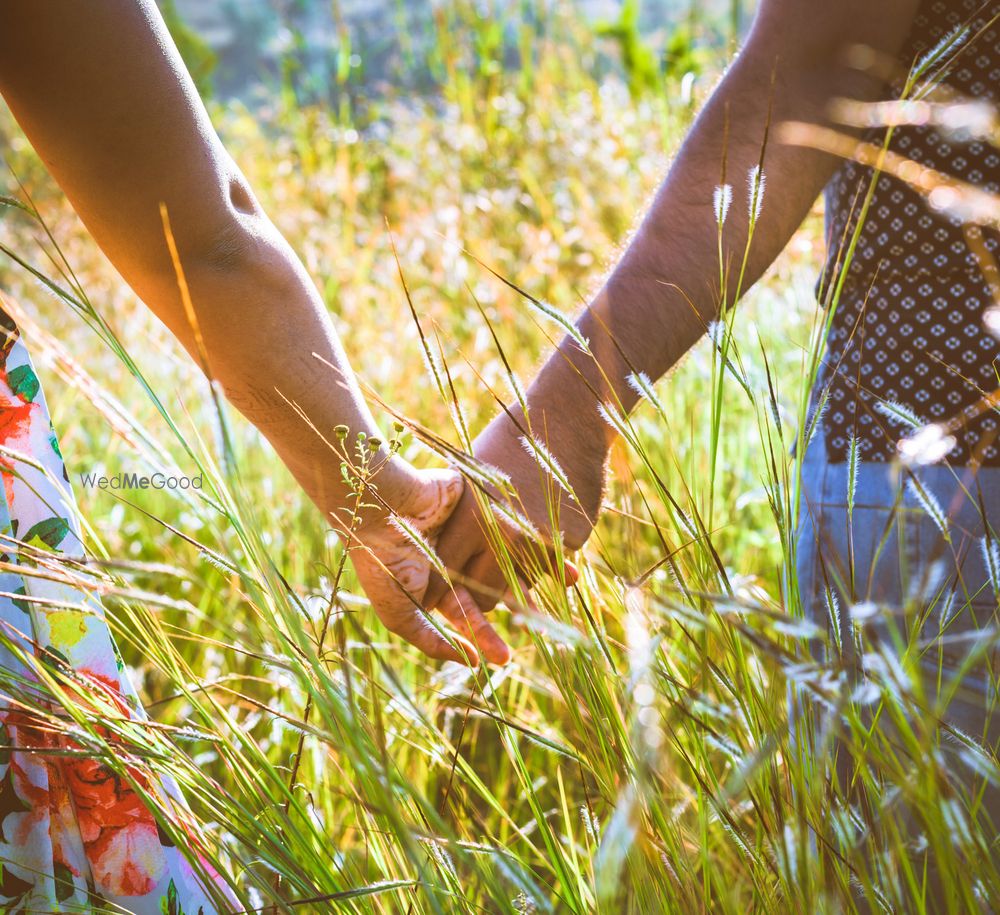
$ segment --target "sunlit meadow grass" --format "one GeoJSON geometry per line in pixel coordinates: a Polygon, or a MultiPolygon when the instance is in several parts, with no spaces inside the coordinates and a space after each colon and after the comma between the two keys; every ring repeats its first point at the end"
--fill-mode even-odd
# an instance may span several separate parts
{"type": "MultiPolygon", "coordinates": [[[[852,885],[893,911],[906,911],[923,878],[902,834],[887,828],[878,871],[852,845],[873,821],[892,824],[894,812],[851,808],[827,782],[822,756],[799,754],[788,735],[788,672],[819,693],[832,687],[809,662],[790,560],[796,488],[792,445],[803,426],[807,380],[822,322],[811,294],[819,257],[818,226],[811,220],[735,316],[650,394],[614,451],[606,514],[580,560],[581,580],[567,595],[544,583],[537,594],[543,613],[496,612],[517,653],[510,666],[491,671],[436,666],[383,631],[368,608],[334,538],[255,431],[228,409],[221,418],[206,381],[102,258],[7,118],[9,196],[31,197],[52,236],[25,212],[8,207],[0,224],[2,243],[65,292],[61,295],[7,257],[0,267],[0,289],[22,308],[95,556],[109,560],[101,584],[127,664],[153,718],[168,730],[124,729],[154,769],[171,772],[188,795],[201,836],[249,909],[304,912],[810,912],[850,910],[852,885]],[[79,486],[81,473],[162,468],[204,474],[202,494],[112,493],[79,486]]],[[[446,361],[468,424],[476,431],[513,392],[478,301],[522,383],[562,329],[482,267],[476,259],[568,316],[586,299],[656,184],[693,110],[677,85],[637,100],[614,78],[596,82],[577,62],[574,50],[551,38],[528,87],[513,76],[449,82],[442,101],[386,101],[377,124],[360,131],[341,113],[282,105],[256,118],[235,106],[213,111],[223,140],[320,287],[359,374],[392,407],[457,446],[453,414],[426,371],[392,250],[393,241],[420,320],[446,361]]],[[[900,789],[919,804],[957,911],[972,911],[1000,891],[990,836],[954,804],[935,776],[936,756],[905,757],[900,789]]],[[[859,771],[891,773],[894,748],[877,733],[867,741],[859,771]]],[[[410,436],[403,451],[420,464],[439,460],[410,436]]],[[[848,707],[849,734],[867,739],[860,714],[848,707]]]]}

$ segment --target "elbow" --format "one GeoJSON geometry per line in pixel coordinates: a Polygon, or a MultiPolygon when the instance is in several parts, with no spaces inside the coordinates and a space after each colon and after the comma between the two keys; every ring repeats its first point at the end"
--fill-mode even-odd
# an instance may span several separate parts
{"type": "Polygon", "coordinates": [[[839,96],[868,101],[883,97],[887,89],[886,81],[906,62],[896,59],[910,31],[918,0],[887,0],[873,7],[865,0],[849,0],[836,4],[799,3],[787,0],[769,0],[760,5],[743,52],[770,70],[776,82],[783,84],[789,92],[815,95],[817,88],[839,96]]]}
{"type": "Polygon", "coordinates": [[[235,214],[231,214],[194,243],[186,255],[191,269],[216,273],[224,273],[245,269],[246,265],[255,260],[255,250],[259,248],[264,226],[254,225],[255,220],[235,214]]]}
{"type": "Polygon", "coordinates": [[[172,263],[168,266],[169,273],[160,273],[142,297],[192,355],[202,358],[197,337],[200,333],[207,356],[217,372],[222,373],[221,364],[232,361],[231,354],[240,350],[243,339],[263,340],[280,336],[286,308],[306,287],[308,279],[286,242],[263,215],[235,215],[177,246],[180,264],[172,263]]]}
{"type": "Polygon", "coordinates": [[[182,267],[187,271],[222,273],[245,270],[248,265],[268,260],[268,252],[273,252],[280,244],[280,237],[241,176],[235,175],[228,178],[216,205],[198,221],[199,225],[192,231],[177,233],[182,237],[174,237],[182,267]]]}
{"type": "Polygon", "coordinates": [[[290,263],[296,259],[283,238],[263,213],[254,215],[233,214],[228,218],[221,220],[210,230],[203,233],[180,253],[181,267],[190,277],[199,277],[232,283],[251,280],[265,286],[286,274],[290,263]]]}

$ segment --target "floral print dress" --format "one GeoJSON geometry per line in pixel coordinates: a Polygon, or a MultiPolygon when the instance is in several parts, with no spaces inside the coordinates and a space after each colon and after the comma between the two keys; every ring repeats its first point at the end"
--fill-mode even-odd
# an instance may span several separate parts
{"type": "Polygon", "coordinates": [[[211,870],[202,860],[196,869],[173,843],[137,791],[156,799],[157,807],[179,811],[181,823],[187,810],[175,785],[143,773],[141,766],[113,769],[83,749],[83,732],[59,704],[54,681],[79,704],[100,709],[102,722],[115,717],[133,722],[146,720],[109,631],[99,600],[87,588],[73,585],[72,568],[82,569],[83,549],[73,496],[36,374],[14,322],[0,310],[0,621],[0,913],[116,911],[150,915],[202,915],[239,909],[234,899],[215,878],[208,889],[202,879],[211,870]],[[81,734],[79,743],[67,735],[81,734]]]}

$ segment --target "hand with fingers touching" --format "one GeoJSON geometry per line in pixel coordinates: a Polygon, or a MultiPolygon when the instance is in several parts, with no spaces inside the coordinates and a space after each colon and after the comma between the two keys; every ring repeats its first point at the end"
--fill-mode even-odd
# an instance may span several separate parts
{"type": "Polygon", "coordinates": [[[600,428],[596,409],[592,422],[562,422],[572,415],[557,390],[548,396],[541,385],[529,394],[530,428],[521,408],[512,408],[494,419],[474,443],[475,460],[499,471],[505,479],[504,491],[469,482],[437,541],[437,554],[450,575],[450,584],[434,574],[423,605],[439,610],[448,620],[468,620],[472,628],[465,633],[480,645],[486,659],[499,664],[507,658],[491,657],[490,644],[496,635],[483,616],[518,585],[523,593],[544,573],[568,587],[576,581],[576,569],[561,556],[579,549],[588,539],[598,516],[604,488],[608,437],[600,428]]]}
{"type": "MultiPolygon", "coordinates": [[[[431,543],[462,492],[457,474],[417,470],[386,446],[330,316],[330,308],[284,237],[267,216],[244,175],[220,141],[153,0],[108,0],[95,4],[0,3],[0,94],[95,240],[125,280],[188,351],[194,361],[268,441],[324,517],[349,544],[359,578],[384,624],[432,656],[472,663],[478,655],[467,640],[448,644],[419,606],[432,563],[418,539],[431,543]],[[351,476],[341,474],[341,459],[353,458],[355,443],[364,443],[364,464],[378,467],[376,491],[359,507],[351,476]],[[329,434],[333,429],[343,445],[350,438],[351,454],[341,453],[329,434]]],[[[501,643],[491,643],[491,656],[499,657],[501,643]]]]}
{"type": "Polygon", "coordinates": [[[505,663],[509,656],[508,648],[484,619],[447,617],[454,627],[454,632],[445,633],[420,605],[428,584],[433,561],[432,555],[440,530],[462,498],[463,478],[454,470],[415,470],[412,488],[396,500],[391,514],[355,530],[349,539],[351,559],[359,580],[376,614],[387,629],[414,645],[431,658],[473,665],[479,662],[480,651],[492,663],[505,663]],[[489,630],[486,635],[482,631],[484,623],[489,630]]]}

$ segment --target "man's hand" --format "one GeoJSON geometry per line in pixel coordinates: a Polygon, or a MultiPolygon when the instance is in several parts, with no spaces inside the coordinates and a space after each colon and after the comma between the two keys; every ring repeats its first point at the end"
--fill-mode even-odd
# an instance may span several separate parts
{"type": "Polygon", "coordinates": [[[845,64],[845,50],[863,44],[881,54],[895,54],[909,31],[918,0],[888,0],[880,5],[851,0],[835,4],[797,0],[762,0],[747,43],[697,118],[646,215],[622,257],[591,304],[576,321],[576,333],[566,337],[541,370],[527,393],[533,438],[555,459],[575,496],[568,494],[524,444],[523,425],[505,414],[492,423],[474,445],[475,456],[507,474],[516,496],[497,497],[501,512],[496,522],[486,517],[475,493],[468,489],[441,535],[438,552],[457,584],[454,592],[435,579],[429,587],[424,606],[440,606],[446,615],[467,604],[459,585],[483,612],[500,600],[514,574],[529,580],[535,567],[529,548],[531,539],[502,520],[503,509],[526,517],[545,540],[557,529],[567,550],[582,546],[596,520],[604,481],[604,461],[613,436],[598,417],[599,405],[608,402],[627,415],[640,399],[633,377],[639,373],[655,382],[705,333],[724,300],[728,305],[754,283],[785,246],[838,164],[834,157],[768,140],[770,127],[788,120],[827,125],[829,101],[836,97],[879,98],[885,88],[869,74],[858,73],[845,64]],[[711,202],[719,185],[729,185],[730,194],[747,194],[721,224],[711,202]],[[764,201],[760,174],[773,189],[764,201]]]}
{"type": "Polygon", "coordinates": [[[452,589],[435,575],[423,603],[428,607],[437,607],[449,620],[467,611],[473,614],[489,612],[509,591],[508,575],[517,575],[526,591],[541,572],[548,572],[568,586],[576,579],[575,568],[558,560],[553,546],[557,537],[563,552],[574,552],[586,542],[597,519],[605,484],[606,436],[593,423],[581,422],[566,427],[554,420],[562,412],[551,399],[546,406],[528,395],[532,406],[532,437],[545,451],[526,443],[528,428],[520,409],[499,415],[474,442],[474,457],[500,471],[510,483],[505,492],[478,493],[469,483],[439,538],[437,552],[452,577],[452,589]],[[552,468],[543,452],[558,466],[552,468]]]}
{"type": "Polygon", "coordinates": [[[478,663],[480,651],[490,663],[505,663],[509,658],[509,650],[476,606],[468,600],[442,611],[455,630],[446,638],[421,606],[432,567],[429,551],[433,549],[442,527],[459,502],[463,492],[462,478],[457,472],[448,470],[415,471],[412,489],[394,506],[393,520],[380,521],[355,532],[351,538],[351,557],[358,578],[376,613],[387,629],[411,643],[432,658],[474,665],[478,663]]]}

